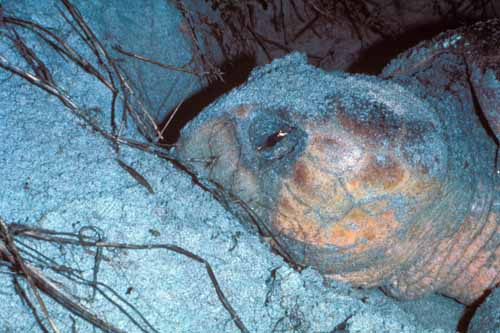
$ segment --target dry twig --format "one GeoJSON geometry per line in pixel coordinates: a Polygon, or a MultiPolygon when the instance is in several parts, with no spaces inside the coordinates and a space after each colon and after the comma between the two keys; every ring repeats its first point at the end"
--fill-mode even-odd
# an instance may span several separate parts
{"type": "MultiPolygon", "coordinates": [[[[147,138],[151,139],[151,129],[161,139],[165,127],[160,131],[153,118],[134,92],[123,70],[116,60],[112,59],[77,9],[67,0],[60,0],[69,15],[59,11],[64,19],[91,50],[99,67],[95,66],[53,31],[35,22],[1,14],[0,19],[0,28],[6,32],[1,34],[12,43],[21,59],[25,61],[29,71],[8,61],[4,56],[0,55],[0,67],[55,96],[74,114],[93,130],[112,142],[118,151],[120,144],[125,144],[157,155],[172,161],[170,154],[157,145],[122,137],[122,133],[127,121],[127,116],[131,115],[135,123],[147,138]],[[50,68],[24,40],[16,29],[23,29],[30,32],[65,60],[69,61],[104,84],[112,92],[111,115],[111,133],[105,130],[89,116],[85,109],[73,101],[58,84],[51,74],[50,68]],[[115,110],[117,98],[121,100],[123,110],[121,124],[117,126],[115,119],[115,110]],[[132,107],[132,97],[138,103],[139,112],[132,107]]],[[[30,252],[33,259],[38,259],[50,264],[49,268],[73,281],[87,285],[92,288],[92,300],[97,292],[117,307],[143,332],[156,331],[141,313],[112,290],[98,280],[98,271],[103,256],[102,251],[106,248],[137,250],[163,249],[176,252],[203,264],[219,299],[241,332],[249,332],[223,293],[212,268],[206,260],[178,246],[172,245],[149,244],[145,245],[137,244],[107,243],[101,238],[90,240],[82,235],[67,234],[10,225],[0,220],[0,264],[7,267],[13,275],[16,291],[30,309],[43,332],[48,332],[35,306],[17,280],[18,276],[25,278],[37,301],[40,308],[52,331],[58,333],[59,331],[40,295],[40,291],[62,305],[70,312],[106,332],[113,333],[125,332],[100,318],[60,289],[57,285],[24,259],[22,252],[29,256],[28,252],[18,250],[14,237],[27,237],[54,243],[96,248],[94,260],[93,277],[91,281],[84,280],[74,273],[73,269],[59,265],[23,243],[23,248],[30,252]],[[146,325],[141,324],[126,310],[106,293],[110,292],[135,313],[146,325]]],[[[171,70],[178,70],[205,76],[206,72],[196,73],[185,68],[175,68],[147,58],[124,51],[118,46],[117,51],[127,56],[171,70]]],[[[139,173],[119,161],[120,165],[152,193],[152,187],[139,173]]]]}
{"type": "MultiPolygon", "coordinates": [[[[239,316],[227,299],[222,290],[211,265],[203,258],[179,246],[170,244],[138,244],[109,242],[101,240],[101,238],[94,239],[84,236],[82,232],[78,234],[60,232],[37,228],[31,228],[23,225],[15,224],[8,225],[2,222],[6,233],[15,237],[25,237],[37,240],[60,244],[74,245],[88,248],[89,247],[99,249],[144,250],[151,250],[158,249],[170,251],[177,253],[202,264],[205,268],[219,300],[241,332],[245,333],[249,332],[239,316]]],[[[38,272],[34,268],[30,268],[27,274],[32,277],[39,288],[46,293],[57,302],[67,307],[74,314],[102,329],[106,328],[102,320],[100,321],[89,315],[88,311],[84,311],[81,306],[77,307],[74,303],[69,301],[67,296],[62,297],[62,292],[38,272]]],[[[89,284],[95,288],[102,284],[91,281],[89,284]]],[[[109,332],[116,332],[109,329],[109,323],[107,328],[109,332]]],[[[86,229],[94,230],[91,226],[86,229]]]]}

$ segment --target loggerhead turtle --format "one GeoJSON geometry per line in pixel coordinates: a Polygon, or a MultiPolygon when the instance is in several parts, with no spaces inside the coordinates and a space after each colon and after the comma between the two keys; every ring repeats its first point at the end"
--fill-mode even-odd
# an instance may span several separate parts
{"type": "Polygon", "coordinates": [[[390,294],[401,299],[412,299],[436,291],[468,305],[500,282],[500,192],[498,187],[497,150],[500,130],[500,20],[492,20],[457,30],[446,32],[407,51],[391,62],[378,77],[337,72],[328,73],[307,64],[304,55],[294,53],[253,71],[247,82],[213,103],[183,129],[175,153],[178,159],[238,218],[272,238],[276,246],[297,264],[314,266],[326,276],[358,286],[381,286],[390,294]]]}

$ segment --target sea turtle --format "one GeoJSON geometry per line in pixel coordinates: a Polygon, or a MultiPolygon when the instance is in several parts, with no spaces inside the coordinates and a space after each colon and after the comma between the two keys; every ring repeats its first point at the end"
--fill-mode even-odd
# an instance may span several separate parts
{"type": "Polygon", "coordinates": [[[175,153],[180,162],[237,217],[272,239],[274,245],[293,262],[314,267],[326,276],[358,286],[381,286],[389,294],[401,299],[412,299],[436,291],[469,305],[500,282],[500,198],[497,154],[500,132],[500,20],[491,20],[457,30],[446,32],[407,51],[388,64],[379,76],[356,75],[342,72],[326,72],[307,64],[305,55],[294,53],[253,71],[246,83],[222,97],[204,110],[182,130],[175,153]]]}

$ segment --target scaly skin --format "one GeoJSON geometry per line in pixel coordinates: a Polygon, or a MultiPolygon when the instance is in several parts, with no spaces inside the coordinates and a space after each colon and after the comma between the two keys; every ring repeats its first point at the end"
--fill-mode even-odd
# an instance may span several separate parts
{"type": "MultiPolygon", "coordinates": [[[[390,63],[384,70],[380,77],[398,82],[406,86],[420,86],[418,90],[423,92],[424,99],[430,96],[441,97],[450,92],[455,99],[459,99],[462,94],[470,91],[473,101],[474,110],[482,119],[482,125],[487,129],[489,136],[493,138],[497,148],[500,135],[500,71],[500,20],[492,20],[456,30],[443,33],[430,41],[425,41],[404,53],[390,63]],[[463,88],[453,91],[451,85],[461,81],[465,83],[463,88]]],[[[491,165],[494,172],[492,190],[486,189],[481,184],[478,193],[491,192],[491,203],[486,204],[488,214],[478,212],[481,200],[473,201],[470,209],[472,217],[466,220],[459,232],[450,239],[442,240],[438,246],[436,253],[429,253],[428,258],[391,283],[404,285],[419,280],[420,288],[426,289],[426,285],[437,280],[445,283],[437,290],[466,304],[472,303],[488,290],[498,285],[500,281],[500,225],[499,220],[500,194],[497,163],[491,165]]]]}
{"type": "Polygon", "coordinates": [[[469,304],[500,282],[500,236],[498,219],[500,207],[496,164],[497,138],[500,127],[496,125],[500,86],[496,80],[497,69],[492,64],[498,53],[490,50],[500,44],[492,31],[500,31],[498,20],[440,35],[435,40],[423,43],[394,60],[379,77],[324,72],[307,64],[302,56],[294,54],[255,71],[246,83],[207,108],[182,131],[176,155],[224,205],[243,221],[272,237],[277,247],[295,262],[316,267],[324,275],[360,286],[382,286],[395,297],[406,299],[415,298],[433,292],[439,292],[469,304]],[[495,43],[488,49],[484,43],[495,43]]]}

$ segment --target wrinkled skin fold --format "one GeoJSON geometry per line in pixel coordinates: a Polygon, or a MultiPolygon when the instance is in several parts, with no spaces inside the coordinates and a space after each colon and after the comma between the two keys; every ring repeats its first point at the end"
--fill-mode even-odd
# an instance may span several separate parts
{"type": "Polygon", "coordinates": [[[500,131],[500,87],[496,62],[500,49],[500,22],[489,22],[445,33],[406,52],[389,64],[379,77],[326,72],[308,65],[303,55],[295,53],[254,71],[246,83],[216,101],[183,129],[175,154],[180,161],[232,212],[243,222],[272,237],[291,259],[300,264],[313,266],[325,275],[358,286],[381,286],[393,296],[404,299],[416,298],[432,292],[439,292],[469,304],[500,282],[500,239],[498,213],[499,206],[496,162],[498,135],[500,131]]]}

